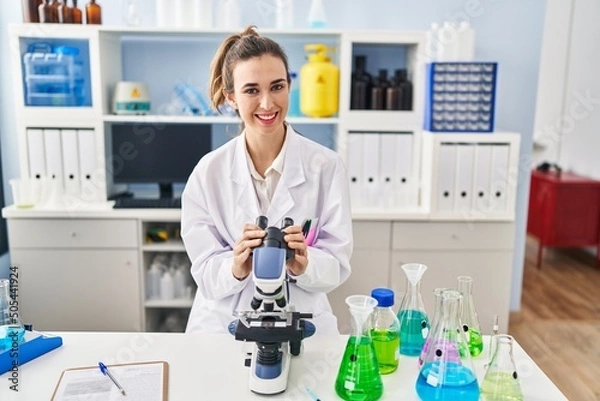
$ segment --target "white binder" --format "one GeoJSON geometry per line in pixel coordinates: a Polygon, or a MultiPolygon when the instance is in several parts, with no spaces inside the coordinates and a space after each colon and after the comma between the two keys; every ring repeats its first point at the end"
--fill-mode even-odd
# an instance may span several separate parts
{"type": "Polygon", "coordinates": [[[47,178],[55,183],[51,186],[61,189],[62,187],[63,174],[62,151],[61,138],[59,129],[43,129],[45,149],[46,163],[46,174],[47,178]]]}
{"type": "Polygon", "coordinates": [[[457,145],[456,162],[456,183],[454,208],[455,212],[464,215],[470,215],[472,198],[473,176],[474,151],[475,145],[471,143],[463,143],[457,145]]]}
{"type": "Polygon", "coordinates": [[[456,144],[448,143],[441,143],[439,147],[439,152],[437,174],[438,178],[436,192],[436,210],[439,212],[452,212],[454,204],[455,177],[456,175],[456,144]]]}
{"type": "Polygon", "coordinates": [[[350,183],[349,184],[351,203],[353,207],[359,207],[363,205],[361,189],[362,185],[362,147],[363,139],[362,134],[354,133],[349,133],[348,138],[347,169],[350,183]]]}
{"type": "Polygon", "coordinates": [[[472,195],[472,210],[478,214],[486,213],[489,212],[490,206],[490,186],[491,174],[492,152],[492,145],[486,144],[477,144],[475,148],[474,173],[474,177],[472,195]]]}
{"type": "Polygon", "coordinates": [[[509,174],[508,168],[509,164],[509,144],[496,144],[492,146],[492,154],[491,191],[490,209],[494,212],[503,212],[507,210],[507,193],[509,174]]]}
{"type": "Polygon", "coordinates": [[[386,208],[391,208],[398,207],[396,200],[396,150],[396,138],[399,134],[380,134],[380,166],[379,170],[380,174],[379,180],[381,189],[381,205],[386,208]]]}
{"type": "Polygon", "coordinates": [[[27,144],[29,172],[29,178],[41,180],[46,177],[46,170],[45,151],[43,129],[27,129],[27,144]]]}
{"type": "Polygon", "coordinates": [[[405,207],[416,206],[417,194],[417,184],[413,172],[413,134],[398,134],[396,137],[395,149],[396,148],[395,174],[396,196],[398,207],[405,207]]]}
{"type": "Polygon", "coordinates": [[[63,129],[61,133],[63,156],[63,173],[65,189],[66,194],[74,196],[79,196],[80,192],[79,163],[79,154],[77,130],[63,129]]]}
{"type": "Polygon", "coordinates": [[[365,197],[365,207],[379,207],[380,192],[379,171],[379,134],[373,133],[363,133],[362,164],[363,189],[365,197]]]}
{"type": "Polygon", "coordinates": [[[88,129],[82,129],[77,131],[79,163],[79,175],[81,182],[81,195],[84,200],[94,201],[98,199],[98,194],[99,188],[95,181],[98,172],[96,171],[95,134],[94,130],[88,129]]]}

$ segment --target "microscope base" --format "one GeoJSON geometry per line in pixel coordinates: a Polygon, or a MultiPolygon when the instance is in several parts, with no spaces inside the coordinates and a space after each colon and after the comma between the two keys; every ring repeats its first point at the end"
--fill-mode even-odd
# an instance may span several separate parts
{"type": "Polygon", "coordinates": [[[257,376],[257,361],[258,349],[256,345],[254,346],[252,355],[249,379],[249,389],[253,392],[258,394],[271,395],[281,393],[285,391],[287,387],[290,364],[289,343],[282,343],[281,346],[282,357],[281,362],[281,369],[278,376],[270,378],[265,378],[257,376]]]}

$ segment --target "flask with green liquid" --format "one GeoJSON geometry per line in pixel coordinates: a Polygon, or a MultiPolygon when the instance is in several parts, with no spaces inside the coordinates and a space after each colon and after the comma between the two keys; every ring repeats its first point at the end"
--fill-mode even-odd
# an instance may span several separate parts
{"type": "Polygon", "coordinates": [[[383,386],[373,342],[370,334],[372,328],[371,315],[378,302],[374,298],[362,295],[354,295],[346,298],[346,303],[349,307],[353,323],[353,330],[348,340],[335,383],[335,390],[338,396],[347,401],[376,401],[383,395],[383,386]]]}
{"type": "Polygon", "coordinates": [[[472,294],[473,280],[470,276],[460,276],[457,278],[458,282],[458,291],[463,295],[461,312],[460,313],[460,320],[467,339],[468,346],[471,356],[475,357],[481,354],[483,347],[483,342],[480,325],[472,294]]]}
{"type": "Polygon", "coordinates": [[[496,335],[496,347],[491,361],[487,368],[481,387],[481,399],[484,401],[523,401],[523,395],[520,386],[513,355],[513,338],[509,335],[496,335]]]}

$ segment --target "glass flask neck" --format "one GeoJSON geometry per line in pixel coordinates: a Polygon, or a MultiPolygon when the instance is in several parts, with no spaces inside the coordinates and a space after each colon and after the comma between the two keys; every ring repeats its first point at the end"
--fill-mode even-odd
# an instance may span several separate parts
{"type": "Polygon", "coordinates": [[[458,291],[464,296],[462,297],[470,296],[472,293],[472,289],[473,281],[471,277],[465,276],[459,276],[458,279],[458,291]]]}

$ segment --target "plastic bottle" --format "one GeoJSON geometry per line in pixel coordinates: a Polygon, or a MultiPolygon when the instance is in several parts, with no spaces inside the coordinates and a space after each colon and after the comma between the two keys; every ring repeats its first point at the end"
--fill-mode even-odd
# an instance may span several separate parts
{"type": "Polygon", "coordinates": [[[312,0],[309,11],[308,22],[309,28],[327,28],[327,20],[322,0],[312,0]]]}
{"type": "Polygon", "coordinates": [[[293,28],[293,4],[292,0],[275,0],[276,14],[275,27],[278,29],[289,29],[293,28]]]}
{"type": "Polygon", "coordinates": [[[425,57],[427,61],[437,61],[438,59],[439,40],[438,33],[440,27],[439,24],[434,22],[431,25],[430,29],[426,32],[425,47],[425,57]]]}
{"type": "Polygon", "coordinates": [[[174,271],[173,279],[174,285],[174,298],[179,299],[185,297],[185,275],[181,267],[177,267],[174,271]]]}
{"type": "Polygon", "coordinates": [[[461,21],[458,28],[459,42],[459,48],[458,61],[473,61],[475,58],[475,31],[467,21],[461,21]]]}
{"type": "Polygon", "coordinates": [[[138,7],[138,0],[122,0],[122,19],[125,25],[130,26],[139,26],[141,22],[141,19],[138,7]]]}
{"type": "Polygon", "coordinates": [[[100,5],[96,4],[96,0],[90,0],[88,4],[87,3],[85,8],[86,12],[86,24],[98,24],[98,25],[102,23],[102,16],[101,9],[100,5]]]}
{"type": "Polygon", "coordinates": [[[324,44],[310,44],[305,46],[305,50],[311,52],[308,55],[308,62],[302,66],[300,73],[300,108],[302,113],[311,117],[332,117],[338,110],[339,72],[339,68],[331,63],[331,59],[327,55],[327,46],[324,44]]]}
{"type": "Polygon", "coordinates": [[[288,116],[298,117],[302,115],[300,108],[300,87],[299,83],[298,74],[294,72],[290,73],[291,80],[290,95],[290,99],[288,112],[288,116]]]}
{"type": "Polygon", "coordinates": [[[459,49],[460,40],[458,32],[454,25],[447,20],[438,31],[438,61],[442,61],[446,62],[451,61],[458,61],[459,49]]]}
{"type": "Polygon", "coordinates": [[[387,70],[383,69],[379,69],[379,74],[375,81],[371,90],[371,110],[382,110],[386,109],[386,95],[387,89],[390,85],[387,75],[387,70]]]}
{"type": "Polygon", "coordinates": [[[170,271],[165,271],[162,275],[160,282],[160,298],[164,300],[169,300],[174,299],[174,287],[173,276],[170,271]]]}
{"type": "Polygon", "coordinates": [[[369,109],[370,105],[370,98],[372,82],[372,77],[366,70],[366,56],[362,55],[357,55],[355,58],[355,69],[352,75],[351,104],[351,110],[360,110],[369,109]]]}
{"type": "Polygon", "coordinates": [[[150,267],[146,273],[146,299],[156,299],[160,298],[161,286],[161,272],[159,267],[157,263],[152,263],[150,267]]]}
{"type": "Polygon", "coordinates": [[[371,295],[378,303],[373,314],[371,335],[378,362],[379,370],[381,374],[388,374],[393,372],[397,369],[399,362],[399,322],[396,315],[392,309],[394,302],[394,293],[391,289],[383,288],[377,288],[371,291],[371,295]]]}

